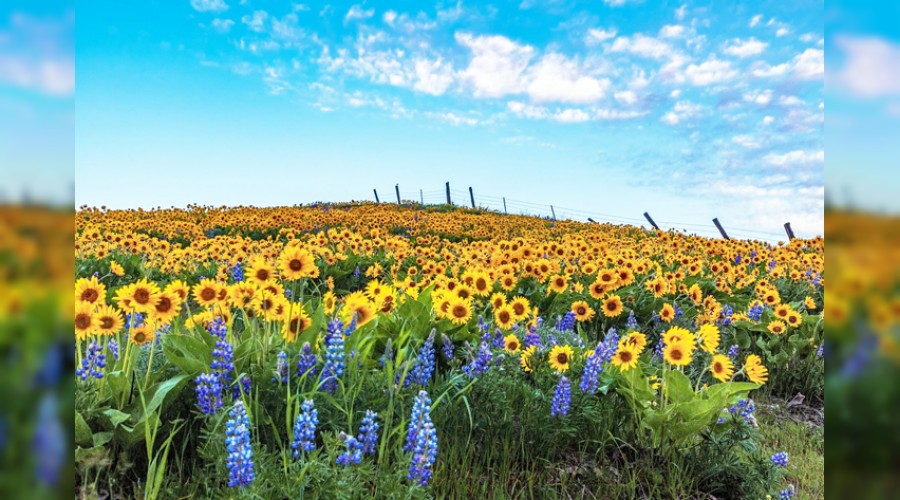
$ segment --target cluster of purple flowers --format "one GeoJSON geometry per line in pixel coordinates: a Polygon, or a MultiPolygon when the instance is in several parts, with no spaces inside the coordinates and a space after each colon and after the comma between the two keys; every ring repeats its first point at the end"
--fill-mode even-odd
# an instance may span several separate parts
{"type": "Polygon", "coordinates": [[[297,364],[297,374],[298,378],[307,375],[311,377],[315,375],[316,371],[317,357],[312,351],[311,345],[307,342],[304,342],[300,352],[297,364]]]}
{"type": "Polygon", "coordinates": [[[788,463],[788,452],[783,451],[773,454],[770,460],[774,465],[782,467],[787,467],[788,463]]]}
{"type": "Polygon", "coordinates": [[[196,386],[195,390],[197,397],[198,405],[202,413],[210,415],[215,414],[223,405],[222,395],[223,389],[219,377],[214,374],[208,373],[197,375],[195,382],[196,386]]]}
{"type": "Polygon", "coordinates": [[[615,330],[611,329],[604,340],[596,346],[592,355],[588,358],[579,387],[582,393],[595,394],[598,384],[598,375],[604,370],[602,366],[604,362],[610,362],[618,349],[618,343],[619,337],[615,330]]]}
{"type": "Polygon", "coordinates": [[[244,281],[245,277],[243,268],[240,262],[236,262],[232,269],[232,277],[235,282],[240,282],[244,281]]]}
{"type": "Polygon", "coordinates": [[[576,321],[576,317],[573,312],[569,311],[562,317],[557,320],[556,330],[560,332],[566,332],[573,331],[575,327],[576,321]]]}
{"type": "Polygon", "coordinates": [[[463,372],[467,374],[470,378],[474,378],[483,374],[489,370],[493,355],[487,342],[482,341],[477,354],[470,362],[462,367],[463,372]]]}
{"type": "Polygon", "coordinates": [[[631,310],[627,319],[626,325],[628,330],[638,330],[639,326],[634,312],[635,311],[631,310]]]}
{"type": "Polygon", "coordinates": [[[346,356],[344,348],[344,339],[341,333],[341,323],[337,319],[329,323],[328,334],[325,338],[325,364],[322,371],[321,377],[323,390],[331,394],[338,387],[338,380],[343,374],[346,364],[346,356]]]}
{"type": "Polygon", "coordinates": [[[732,320],[733,313],[733,309],[731,305],[725,305],[722,307],[721,316],[722,314],[721,325],[727,326],[731,324],[732,320]]]}
{"type": "Polygon", "coordinates": [[[420,349],[415,363],[409,375],[404,381],[404,386],[408,386],[410,382],[423,386],[427,386],[433,374],[435,367],[435,352],[434,345],[435,333],[433,330],[420,349]]]}
{"type": "Polygon", "coordinates": [[[229,487],[244,487],[250,485],[255,477],[253,455],[250,430],[251,423],[243,401],[238,400],[231,411],[230,418],[226,424],[226,432],[227,466],[229,470],[229,487]]]}
{"type": "Polygon", "coordinates": [[[388,363],[393,361],[393,356],[392,339],[388,337],[383,353],[379,358],[379,363],[381,367],[385,367],[388,363]]]}
{"type": "Polygon", "coordinates": [[[81,367],[76,370],[76,375],[84,382],[87,378],[92,377],[99,379],[103,378],[103,374],[102,369],[106,367],[106,356],[101,345],[95,341],[91,341],[88,347],[86,354],[82,360],[81,367]]]}
{"type": "Polygon", "coordinates": [[[287,383],[288,379],[289,369],[288,371],[287,355],[285,351],[280,351],[277,357],[276,368],[276,374],[272,379],[281,383],[287,383]]]}
{"type": "Polygon", "coordinates": [[[118,342],[114,339],[110,339],[107,344],[107,348],[112,355],[115,361],[118,361],[119,357],[119,347],[118,342]]]}
{"type": "Polygon", "coordinates": [[[431,401],[427,393],[423,390],[418,393],[413,406],[406,441],[404,445],[404,451],[413,453],[409,471],[408,478],[417,482],[423,487],[427,486],[432,474],[432,468],[437,458],[438,438],[430,415],[431,407],[431,401]]]}
{"type": "Polygon", "coordinates": [[[315,434],[318,423],[318,413],[312,400],[306,400],[301,406],[301,412],[296,418],[293,430],[294,434],[294,439],[292,443],[293,456],[296,460],[303,451],[309,452],[315,449],[315,434]]]}
{"type": "MultiPolygon", "coordinates": [[[[745,420],[748,424],[753,422],[753,414],[755,411],[755,404],[752,399],[742,399],[724,411],[731,415],[735,415],[745,420]]],[[[720,417],[717,423],[721,424],[725,422],[725,417],[720,417]]]]}
{"type": "Polygon", "coordinates": [[[348,466],[352,464],[357,464],[361,463],[362,457],[362,446],[356,438],[342,432],[340,436],[345,441],[345,451],[339,455],[336,461],[338,465],[348,466]]]}
{"type": "Polygon", "coordinates": [[[360,444],[362,453],[365,454],[374,454],[375,452],[378,439],[378,431],[380,427],[376,420],[379,414],[371,410],[367,410],[361,423],[357,439],[360,444]]]}
{"type": "Polygon", "coordinates": [[[566,416],[569,412],[571,401],[571,385],[568,379],[564,376],[562,376],[555,389],[551,407],[551,417],[556,416],[566,416]]]}
{"type": "Polygon", "coordinates": [[[740,350],[739,346],[735,344],[736,345],[731,345],[727,353],[728,357],[733,360],[737,358],[739,354],[740,350]]]}
{"type": "Polygon", "coordinates": [[[747,315],[749,319],[756,322],[760,320],[764,309],[764,305],[758,302],[749,308],[747,315]]]}
{"type": "Polygon", "coordinates": [[[445,358],[449,361],[453,359],[455,348],[454,344],[449,337],[442,333],[442,351],[445,358]]]}
{"type": "Polygon", "coordinates": [[[794,497],[795,493],[795,489],[791,486],[789,487],[784,489],[780,491],[779,496],[779,500],[789,500],[794,497]]]}
{"type": "Polygon", "coordinates": [[[540,336],[537,332],[530,331],[525,335],[523,344],[526,349],[533,346],[540,348],[541,341],[540,336]]]}

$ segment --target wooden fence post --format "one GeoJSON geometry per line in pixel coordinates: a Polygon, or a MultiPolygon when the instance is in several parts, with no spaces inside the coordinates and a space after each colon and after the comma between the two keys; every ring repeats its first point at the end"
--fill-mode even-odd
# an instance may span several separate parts
{"type": "Polygon", "coordinates": [[[450,186],[449,182],[446,182],[446,201],[448,205],[452,205],[450,191],[450,186]]]}
{"type": "Polygon", "coordinates": [[[378,196],[377,189],[373,189],[374,195],[375,195],[376,203],[380,203],[380,201],[378,196]]]}
{"type": "Polygon", "coordinates": [[[474,210],[475,206],[475,203],[474,199],[473,190],[471,186],[469,188],[470,199],[471,201],[471,206],[474,210]]]}
{"type": "Polygon", "coordinates": [[[789,221],[784,224],[784,228],[786,232],[789,239],[789,241],[795,239],[795,236],[793,232],[789,221]]]}
{"type": "Polygon", "coordinates": [[[553,220],[556,221],[556,216],[555,211],[553,206],[552,205],[550,206],[553,220]]]}
{"type": "Polygon", "coordinates": [[[660,230],[660,228],[659,227],[651,217],[648,212],[644,212],[643,216],[644,215],[651,225],[653,227],[658,230],[660,230]]]}
{"type": "Polygon", "coordinates": [[[729,240],[730,240],[729,236],[727,234],[717,218],[714,218],[712,221],[717,228],[724,239],[729,240]]]}
{"type": "Polygon", "coordinates": [[[397,200],[398,205],[402,204],[401,203],[401,200],[399,190],[399,184],[395,184],[395,189],[397,200]]]}
{"type": "Polygon", "coordinates": [[[503,199],[504,212],[507,216],[508,214],[506,203],[505,197],[502,197],[503,199]]]}

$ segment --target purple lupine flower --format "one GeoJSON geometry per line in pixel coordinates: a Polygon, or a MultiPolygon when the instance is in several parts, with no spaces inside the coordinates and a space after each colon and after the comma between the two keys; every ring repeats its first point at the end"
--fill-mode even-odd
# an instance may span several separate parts
{"type": "Polygon", "coordinates": [[[533,346],[540,348],[541,340],[540,335],[535,332],[530,332],[525,335],[524,339],[523,344],[526,349],[533,346]]]}
{"type": "Polygon", "coordinates": [[[434,344],[435,332],[433,329],[431,333],[427,338],[418,354],[417,359],[408,377],[404,381],[404,386],[408,386],[409,381],[420,385],[427,386],[433,374],[435,366],[435,355],[434,344]]]}
{"type": "Polygon", "coordinates": [[[229,470],[229,487],[244,487],[250,485],[255,477],[253,456],[250,431],[251,423],[244,404],[242,400],[238,400],[231,411],[230,418],[226,424],[226,432],[227,466],[229,470]]]}
{"type": "Polygon", "coordinates": [[[374,454],[375,452],[378,439],[378,433],[379,425],[376,420],[379,414],[371,410],[367,410],[365,415],[362,420],[357,440],[361,445],[362,454],[374,454]]]}
{"type": "Polygon", "coordinates": [[[198,406],[203,414],[213,415],[223,406],[222,394],[223,390],[220,379],[217,375],[210,373],[199,374],[195,379],[197,402],[198,406]]]}
{"type": "Polygon", "coordinates": [[[345,446],[345,451],[339,455],[336,461],[337,465],[342,465],[346,467],[352,464],[357,464],[361,463],[362,457],[362,446],[356,438],[343,432],[339,436],[344,440],[345,446]]]}
{"type": "Polygon", "coordinates": [[[569,380],[564,376],[562,376],[555,389],[551,407],[551,417],[556,416],[566,416],[569,412],[571,400],[571,386],[569,380]]]}
{"type": "Polygon", "coordinates": [[[90,377],[98,379],[104,378],[102,369],[106,367],[106,355],[102,353],[103,349],[97,341],[91,341],[88,347],[86,355],[82,359],[82,364],[80,368],[76,369],[76,375],[83,381],[90,377]]]}
{"type": "Polygon", "coordinates": [[[770,460],[774,465],[782,467],[787,467],[788,463],[788,452],[783,451],[773,454],[770,460]]]}
{"type": "Polygon", "coordinates": [[[297,374],[298,378],[303,377],[306,375],[313,377],[316,373],[317,356],[313,353],[309,342],[305,342],[301,348],[301,350],[297,364],[297,374]]]}
{"type": "Polygon", "coordinates": [[[315,449],[315,434],[318,423],[318,414],[314,406],[313,400],[305,400],[301,407],[301,412],[296,418],[293,430],[294,434],[294,439],[292,443],[293,455],[295,459],[299,457],[302,452],[308,452],[315,449]]]}
{"type": "Polygon", "coordinates": [[[739,354],[740,350],[739,346],[735,344],[736,345],[731,345],[729,349],[727,354],[729,358],[733,360],[737,358],[739,354]]]}
{"type": "Polygon", "coordinates": [[[326,343],[325,364],[322,371],[321,377],[323,390],[331,394],[338,387],[338,380],[343,374],[346,363],[346,355],[344,351],[344,340],[339,330],[338,332],[326,337],[326,343]]]}
{"type": "Polygon", "coordinates": [[[454,344],[449,337],[442,333],[442,351],[445,358],[449,361],[453,359],[455,348],[454,344]]]}
{"type": "Polygon", "coordinates": [[[438,442],[437,434],[430,415],[431,409],[431,400],[423,389],[416,397],[412,410],[404,451],[413,453],[409,471],[408,478],[417,482],[423,487],[427,486],[432,474],[432,468],[437,458],[438,442]]]}

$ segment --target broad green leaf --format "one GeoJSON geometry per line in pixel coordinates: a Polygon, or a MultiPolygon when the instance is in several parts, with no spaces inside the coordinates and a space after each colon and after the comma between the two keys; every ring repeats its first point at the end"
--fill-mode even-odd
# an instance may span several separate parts
{"type": "Polygon", "coordinates": [[[179,388],[188,379],[188,375],[184,374],[180,374],[158,385],[155,393],[146,410],[147,413],[155,412],[162,405],[167,394],[174,389],[179,388]]]}
{"type": "Polygon", "coordinates": [[[110,408],[110,409],[105,410],[101,413],[108,417],[110,422],[114,428],[127,421],[132,415],[123,412],[119,410],[110,408]]]}
{"type": "Polygon", "coordinates": [[[669,399],[674,403],[682,403],[690,401],[694,398],[694,393],[691,387],[689,379],[682,372],[673,370],[666,373],[663,386],[669,399]]]}
{"type": "Polygon", "coordinates": [[[92,432],[85,420],[79,412],[75,412],[75,417],[74,440],[76,444],[86,445],[91,443],[92,439],[92,432]]]}
{"type": "Polygon", "coordinates": [[[189,335],[166,335],[163,341],[163,350],[168,360],[180,368],[191,378],[207,370],[212,361],[212,351],[202,340],[195,336],[189,335]]]}
{"type": "Polygon", "coordinates": [[[113,439],[114,431],[107,431],[93,434],[92,438],[93,446],[96,447],[100,447],[106,444],[113,439]]]}

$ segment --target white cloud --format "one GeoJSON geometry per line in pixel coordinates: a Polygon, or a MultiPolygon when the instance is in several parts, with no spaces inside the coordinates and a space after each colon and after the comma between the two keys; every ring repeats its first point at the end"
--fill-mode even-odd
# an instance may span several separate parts
{"type": "Polygon", "coordinates": [[[471,117],[461,116],[452,112],[445,112],[441,113],[430,113],[428,116],[444,121],[457,126],[461,125],[474,126],[479,124],[479,120],[471,117]]]}
{"type": "Polygon", "coordinates": [[[743,95],[743,100],[747,102],[751,102],[758,105],[763,106],[769,105],[772,101],[773,97],[773,91],[769,89],[764,90],[757,90],[748,92],[743,95]]]}
{"type": "Polygon", "coordinates": [[[563,123],[578,123],[590,120],[590,115],[586,112],[580,109],[573,108],[569,108],[558,112],[552,116],[554,120],[563,123]]]}
{"type": "Polygon", "coordinates": [[[635,3],[642,0],[603,0],[604,3],[610,7],[620,7],[625,5],[629,3],[635,3]]]}
{"type": "Polygon", "coordinates": [[[800,36],[799,39],[801,42],[808,43],[812,42],[816,39],[817,35],[813,33],[805,33],[800,36]]]}
{"type": "Polygon", "coordinates": [[[763,18],[763,14],[759,14],[752,17],[749,23],[749,27],[752,28],[757,26],[761,22],[763,18]]]}
{"type": "Polygon", "coordinates": [[[382,18],[385,23],[389,25],[393,25],[394,21],[396,20],[398,16],[397,12],[396,12],[392,10],[389,10],[383,14],[382,18]]]}
{"type": "Polygon", "coordinates": [[[720,60],[713,58],[698,65],[694,64],[689,65],[685,70],[685,76],[693,85],[700,86],[704,86],[728,81],[736,77],[738,73],[731,65],[729,61],[720,60]]]}
{"type": "Polygon", "coordinates": [[[745,40],[737,39],[733,39],[723,50],[724,53],[735,57],[744,58],[760,54],[767,48],[768,44],[752,37],[745,40]]]}
{"type": "Polygon", "coordinates": [[[344,22],[350,22],[356,20],[364,20],[370,18],[374,15],[374,9],[370,9],[366,10],[359,5],[353,5],[348,11],[344,18],[344,22]]]}
{"type": "Polygon", "coordinates": [[[224,0],[191,0],[190,3],[195,10],[202,12],[221,12],[227,10],[228,6],[224,0]]]}
{"type": "Polygon", "coordinates": [[[639,100],[635,92],[629,90],[627,91],[621,91],[614,94],[615,99],[623,104],[632,105],[634,104],[639,100]]]}
{"type": "Polygon", "coordinates": [[[687,6],[688,5],[684,4],[677,9],[676,8],[675,15],[676,19],[680,21],[684,19],[686,15],[687,11],[687,6]]]}
{"type": "Polygon", "coordinates": [[[825,64],[824,51],[820,49],[814,49],[810,48],[795,57],[792,62],[793,66],[793,74],[796,78],[809,80],[823,77],[825,64]]]}
{"type": "Polygon", "coordinates": [[[268,13],[264,11],[256,11],[251,15],[246,15],[242,17],[242,22],[247,25],[250,30],[257,32],[261,32],[264,30],[264,26],[265,22],[268,17],[268,13]]]}
{"type": "Polygon", "coordinates": [[[814,151],[795,150],[782,154],[771,153],[762,158],[765,162],[773,166],[780,167],[784,167],[794,165],[803,165],[824,163],[824,150],[814,151]]]}
{"type": "Polygon", "coordinates": [[[665,124],[673,126],[677,125],[697,116],[702,112],[702,107],[687,101],[680,101],[675,104],[672,110],[661,117],[661,121],[665,124]]]}
{"type": "Polygon", "coordinates": [[[36,90],[46,94],[60,96],[68,96],[74,94],[75,88],[75,61],[61,57],[47,57],[36,60],[32,57],[18,57],[13,55],[0,53],[0,83],[5,83],[24,88],[36,90]]]}
{"type": "Polygon", "coordinates": [[[535,102],[545,102],[549,101],[560,102],[583,103],[593,102],[603,98],[610,83],[608,79],[598,79],[591,76],[585,75],[577,62],[560,54],[550,53],[542,57],[539,62],[530,68],[526,77],[528,81],[526,92],[535,102]]]}
{"type": "Polygon", "coordinates": [[[662,38],[679,38],[684,35],[685,31],[685,27],[681,25],[664,25],[659,31],[659,36],[662,38]]]}
{"type": "Polygon", "coordinates": [[[799,106],[805,103],[804,101],[795,96],[780,96],[779,99],[779,103],[783,106],[789,107],[794,106],[799,106]]]}
{"type": "Polygon", "coordinates": [[[235,24],[233,20],[229,19],[224,19],[216,18],[211,23],[213,27],[217,32],[222,33],[227,33],[231,28],[235,24]]]}
{"type": "Polygon", "coordinates": [[[768,115],[763,118],[762,123],[765,125],[771,125],[773,122],[774,124],[774,119],[772,116],[768,116],[768,115]]]}
{"type": "Polygon", "coordinates": [[[732,138],[732,142],[746,149],[757,149],[761,147],[760,142],[755,138],[749,135],[737,135],[732,138]]]}
{"type": "Polygon", "coordinates": [[[790,64],[786,63],[774,66],[770,66],[767,64],[763,63],[751,70],[751,74],[755,77],[760,78],[764,78],[782,76],[788,73],[791,68],[790,64]]]}
{"type": "Polygon", "coordinates": [[[671,98],[676,99],[680,98],[681,94],[681,90],[679,89],[674,89],[669,94],[671,98]]]}
{"type": "Polygon", "coordinates": [[[835,39],[836,45],[845,56],[845,61],[842,67],[836,71],[834,81],[839,85],[854,95],[867,98],[900,95],[900,45],[894,44],[884,39],[875,37],[861,37],[839,36],[835,39]]]}
{"type": "Polygon", "coordinates": [[[789,34],[790,32],[789,28],[784,27],[780,27],[776,32],[776,36],[779,37],[783,37],[789,34]]]}
{"type": "Polygon", "coordinates": [[[503,36],[476,36],[466,33],[457,33],[455,37],[457,42],[469,48],[472,53],[472,58],[466,68],[458,73],[460,79],[471,88],[476,97],[498,97],[522,92],[524,88],[523,75],[535,52],[534,47],[519,44],[503,36]]]}
{"type": "Polygon", "coordinates": [[[617,37],[610,49],[613,52],[627,52],[641,57],[653,59],[663,59],[672,56],[673,50],[670,45],[655,38],[641,34],[637,34],[632,37],[617,37]]]}
{"type": "Polygon", "coordinates": [[[588,30],[587,34],[585,38],[585,43],[589,45],[595,45],[615,37],[618,32],[614,27],[608,30],[600,28],[593,28],[588,30]]]}
{"type": "Polygon", "coordinates": [[[422,58],[414,60],[415,82],[413,86],[415,90],[434,95],[442,95],[453,82],[453,72],[452,68],[449,64],[445,63],[439,58],[433,61],[422,58]]]}

